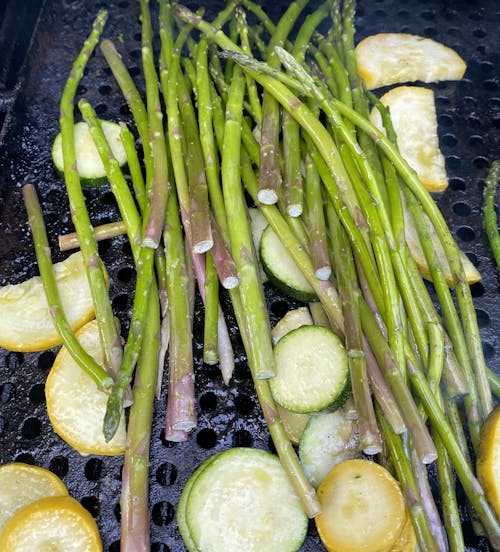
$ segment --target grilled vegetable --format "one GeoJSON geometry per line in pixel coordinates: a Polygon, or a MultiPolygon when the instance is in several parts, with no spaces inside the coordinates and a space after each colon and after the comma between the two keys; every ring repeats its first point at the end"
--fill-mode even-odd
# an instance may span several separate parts
{"type": "Polygon", "coordinates": [[[397,482],[384,467],[369,460],[355,459],[344,461],[333,468],[318,489],[318,496],[323,510],[315,519],[320,537],[329,552],[389,552],[395,545],[404,527],[407,518],[404,499],[397,482]]]}
{"type": "MultiPolygon", "coordinates": [[[[74,124],[74,132],[77,166],[78,173],[83,185],[92,186],[96,186],[101,185],[107,182],[107,178],[105,169],[93,140],[88,126],[86,122],[82,121],[74,124]]],[[[101,120],[102,127],[115,158],[120,166],[124,166],[127,162],[127,156],[120,136],[121,128],[119,124],[109,121],[101,120]]],[[[62,174],[64,173],[63,155],[62,148],[62,136],[60,132],[54,140],[52,148],[52,158],[57,171],[62,174]]]]}
{"type": "Polygon", "coordinates": [[[346,411],[342,408],[330,413],[319,413],[311,417],[302,434],[299,445],[299,457],[307,477],[315,488],[319,486],[334,466],[347,459],[356,458],[361,455],[360,441],[355,421],[346,417],[346,411]]]}
{"type": "Polygon", "coordinates": [[[310,284],[296,265],[275,233],[269,225],[262,233],[260,247],[260,258],[264,271],[270,282],[287,295],[301,301],[306,302],[316,300],[316,295],[310,284]]]}
{"type": "Polygon", "coordinates": [[[349,373],[346,350],[339,338],[329,328],[309,325],[304,325],[286,334],[277,344],[275,348],[276,367],[277,375],[270,379],[270,386],[273,396],[277,403],[291,411],[301,413],[317,412],[328,408],[333,410],[341,406],[350,395],[350,386],[349,373]]]}
{"type": "Polygon", "coordinates": [[[102,552],[102,544],[97,525],[90,513],[75,499],[69,496],[61,496],[59,497],[47,497],[34,501],[20,509],[8,520],[0,534],[0,549],[4,552],[17,552],[21,550],[46,550],[48,545],[50,550],[70,552],[102,552]]]}
{"type": "Polygon", "coordinates": [[[277,550],[291,552],[299,549],[305,537],[307,528],[307,518],[302,509],[298,498],[290,484],[277,457],[262,450],[246,448],[234,448],[223,452],[206,462],[193,474],[193,480],[186,491],[184,515],[192,542],[198,552],[243,550],[261,552],[277,550]]]}
{"type": "Polygon", "coordinates": [[[51,496],[64,496],[68,495],[68,490],[62,481],[52,472],[44,468],[19,462],[13,462],[0,466],[0,532],[9,518],[13,516],[15,512],[29,503],[41,498],[51,496]]]}
{"type": "Polygon", "coordinates": [[[355,52],[360,74],[365,81],[368,88],[372,89],[392,84],[417,81],[432,82],[443,80],[457,80],[462,78],[466,69],[466,64],[457,52],[434,40],[415,35],[404,33],[381,33],[364,38],[356,47],[355,52]]]}

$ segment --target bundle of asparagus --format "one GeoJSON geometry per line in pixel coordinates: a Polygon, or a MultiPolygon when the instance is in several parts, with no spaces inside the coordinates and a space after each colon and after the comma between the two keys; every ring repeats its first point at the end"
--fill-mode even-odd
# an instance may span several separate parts
{"type": "MultiPolygon", "coordinates": [[[[92,107],[83,98],[78,104],[100,154],[123,220],[117,230],[128,233],[138,273],[129,334],[123,351],[110,306],[95,240],[108,237],[107,228],[93,228],[87,213],[75,161],[73,110],[78,82],[102,32],[107,14],[100,11],[90,36],[76,60],[61,99],[61,124],[65,177],[77,239],[85,260],[105,354],[105,369],[113,379],[103,429],[107,440],[113,436],[128,400],[134,400],[130,410],[121,503],[123,550],[148,550],[148,448],[158,367],[168,346],[168,402],[166,414],[166,439],[182,441],[196,424],[192,344],[192,297],[195,281],[205,306],[205,362],[219,363],[224,380],[230,381],[233,364],[231,343],[218,297],[219,282],[228,290],[262,411],[280,459],[309,517],[317,516],[321,507],[280,420],[268,382],[276,373],[269,320],[248,214],[249,200],[257,206],[312,288],[332,330],[341,337],[348,351],[353,399],[363,450],[392,468],[403,489],[421,550],[464,549],[455,480],[464,489],[471,517],[496,549],[500,547],[500,525],[474,473],[473,461],[479,445],[481,427],[493,408],[491,385],[498,390],[497,377],[486,368],[469,287],[457,246],[434,200],[399,153],[388,111],[366,90],[358,73],[354,52],[354,1],[328,0],[305,15],[307,0],[294,0],[276,25],[253,0],[230,1],[212,23],[181,5],[159,0],[159,52],[155,51],[149,0],[141,0],[142,57],[146,89],[145,103],[112,41],[103,40],[100,47],[130,108],[141,147],[141,158],[137,154],[131,131],[123,126],[122,139],[127,152],[132,192],[110,149],[92,107]],[[404,234],[403,202],[407,205],[421,241],[439,303],[438,310],[409,251],[404,234]],[[452,287],[448,285],[429,238],[429,220],[442,245],[452,272],[452,287]],[[426,466],[437,461],[442,518],[430,490],[426,466]],[[386,134],[371,125],[367,112],[374,104],[381,112],[386,134]],[[466,422],[463,428],[458,410],[463,402],[466,422]]],[[[32,225],[41,268],[47,265],[42,225],[32,225]]],[[[83,358],[82,365],[104,389],[110,389],[108,376],[83,358]]],[[[46,271],[42,270],[51,304],[58,305],[46,271]]],[[[66,344],[72,338],[63,321],[58,326],[66,344]]],[[[27,192],[29,207],[37,200],[27,192]]]]}

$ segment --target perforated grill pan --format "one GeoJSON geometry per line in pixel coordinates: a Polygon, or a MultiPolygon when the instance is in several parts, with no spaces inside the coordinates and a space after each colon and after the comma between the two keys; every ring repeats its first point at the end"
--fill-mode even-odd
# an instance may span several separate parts
{"type": "MultiPolygon", "coordinates": [[[[55,260],[63,259],[57,248],[57,234],[73,230],[62,180],[53,172],[49,147],[58,131],[58,102],[67,74],[99,8],[105,6],[111,14],[104,34],[116,42],[139,86],[143,90],[140,62],[140,28],[138,20],[138,3],[134,0],[8,0],[0,4],[0,285],[19,282],[38,273],[19,186],[29,181],[38,187],[55,260]]],[[[429,86],[436,92],[440,137],[451,185],[437,199],[459,243],[484,276],[482,282],[472,287],[487,362],[500,373],[500,345],[497,339],[500,329],[498,277],[481,224],[481,207],[484,179],[491,161],[499,156],[500,98],[499,78],[500,34],[500,4],[495,0],[359,0],[356,22],[358,39],[375,32],[405,31],[435,38],[456,49],[469,64],[463,80],[429,86]]],[[[237,445],[272,448],[254,393],[234,321],[229,317],[238,363],[232,384],[225,387],[216,368],[206,367],[201,360],[199,315],[195,329],[196,372],[199,425],[186,443],[170,444],[163,437],[165,396],[157,401],[152,433],[150,490],[152,550],[176,552],[184,549],[174,518],[178,496],[189,474],[208,454],[237,445]]],[[[57,350],[32,354],[21,354],[0,350],[0,462],[22,461],[47,467],[63,478],[70,491],[97,519],[106,551],[119,551],[119,506],[121,458],[82,457],[55,436],[48,421],[44,399],[44,382],[57,350]]],[[[77,94],[86,96],[102,117],[130,122],[130,114],[101,55],[94,54],[77,94]]],[[[126,326],[134,281],[129,247],[124,239],[118,238],[99,247],[112,279],[111,293],[114,310],[126,326]]],[[[118,218],[110,191],[102,188],[86,192],[92,219],[96,225],[118,218]]],[[[267,289],[267,300],[273,323],[294,303],[267,289]]],[[[302,550],[309,552],[324,550],[312,525],[302,550]]],[[[489,550],[486,541],[473,536],[464,517],[469,550],[489,550]]],[[[265,10],[276,20],[288,3],[278,0],[265,10]]],[[[210,19],[224,3],[210,1],[205,4],[210,19]]]]}

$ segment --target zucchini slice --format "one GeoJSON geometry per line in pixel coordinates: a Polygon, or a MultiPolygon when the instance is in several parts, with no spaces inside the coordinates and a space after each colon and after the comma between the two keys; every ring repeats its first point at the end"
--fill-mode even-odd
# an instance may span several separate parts
{"type": "Polygon", "coordinates": [[[200,552],[231,552],[242,550],[249,552],[294,552],[300,548],[306,536],[308,521],[297,496],[278,458],[269,452],[257,449],[238,447],[220,453],[202,469],[192,483],[185,504],[185,518],[194,549],[200,552]]]}
{"type": "Polygon", "coordinates": [[[350,395],[350,383],[347,353],[341,340],[328,328],[311,325],[304,325],[286,334],[275,346],[276,376],[269,379],[271,391],[276,402],[285,408],[294,412],[307,413],[318,412],[326,409],[334,410],[340,407],[350,395]]]}
{"type": "Polygon", "coordinates": [[[220,453],[217,453],[207,459],[199,465],[188,479],[181,493],[176,511],[176,518],[179,531],[188,552],[198,552],[198,549],[192,539],[186,519],[186,506],[189,495],[196,480],[202,472],[220,453]]]}
{"type": "Polygon", "coordinates": [[[303,432],[299,444],[299,457],[306,476],[312,485],[317,488],[335,465],[345,460],[361,456],[359,435],[356,431],[356,423],[346,416],[343,408],[333,412],[312,415],[303,432]]]}
{"type": "MultiPolygon", "coordinates": [[[[104,184],[107,182],[106,172],[86,122],[80,121],[74,125],[74,134],[78,173],[81,179],[82,184],[88,186],[96,186],[104,184]]],[[[111,121],[101,120],[101,124],[105,135],[112,151],[113,155],[121,167],[127,163],[127,156],[120,137],[121,129],[120,125],[111,121]]],[[[62,149],[62,137],[60,132],[54,140],[52,148],[52,158],[56,168],[59,173],[64,173],[64,167],[62,149]]]]}
{"type": "Polygon", "coordinates": [[[317,300],[315,292],[286,249],[272,228],[273,227],[267,226],[262,233],[260,244],[260,257],[261,263],[270,283],[287,295],[299,301],[306,302],[317,300]]]}

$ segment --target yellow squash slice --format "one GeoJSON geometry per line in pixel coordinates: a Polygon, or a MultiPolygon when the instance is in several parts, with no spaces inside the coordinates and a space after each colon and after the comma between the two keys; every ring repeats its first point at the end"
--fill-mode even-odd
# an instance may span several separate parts
{"type": "Polygon", "coordinates": [[[65,485],[55,474],[48,470],[41,467],[26,464],[18,462],[12,462],[0,466],[0,532],[6,522],[17,510],[38,499],[50,496],[64,496],[68,495],[68,491],[65,485]]]}
{"type": "MultiPolygon", "coordinates": [[[[45,391],[48,415],[55,432],[64,440],[83,455],[89,454],[112,455],[122,454],[125,446],[125,422],[123,416],[116,434],[110,441],[106,442],[102,432],[102,428],[108,395],[99,389],[96,384],[78,365],[72,358],[66,348],[62,347],[57,356],[47,378],[45,391]]],[[[102,366],[103,355],[98,332],[97,322],[93,320],[80,329],[76,335],[83,348],[102,366]]]]}
{"type": "MultiPolygon", "coordinates": [[[[403,202],[403,207],[405,226],[405,236],[408,247],[413,258],[422,276],[428,280],[432,279],[428,264],[423,250],[412,218],[404,201],[403,202]]],[[[428,227],[431,239],[444,276],[449,286],[453,288],[453,279],[450,267],[443,248],[435,230],[426,217],[428,223],[428,227]]],[[[481,281],[482,277],[480,273],[463,251],[459,251],[460,256],[465,273],[467,282],[473,284],[481,281]]]]}
{"type": "Polygon", "coordinates": [[[401,83],[418,81],[427,82],[436,82],[446,80],[458,80],[462,78],[466,69],[466,63],[456,51],[436,41],[416,35],[404,33],[380,33],[368,37],[359,42],[355,49],[355,53],[360,74],[369,89],[401,83]]]}
{"type": "Polygon", "coordinates": [[[500,515],[500,407],[498,407],[491,412],[482,428],[479,448],[477,458],[477,476],[483,488],[488,501],[499,517],[500,515]]]}
{"type": "MultiPolygon", "coordinates": [[[[397,135],[398,145],[401,155],[415,171],[425,187],[432,192],[439,192],[447,188],[448,182],[444,157],[440,149],[434,94],[432,90],[426,88],[414,86],[401,86],[392,89],[381,97],[381,102],[389,108],[394,129],[397,135]]],[[[383,128],[379,111],[375,107],[370,114],[371,121],[379,128],[383,128]]]]}
{"type": "Polygon", "coordinates": [[[319,535],[328,552],[390,552],[396,544],[406,522],[406,510],[404,498],[397,482],[386,469],[372,461],[360,459],[342,461],[333,468],[318,488],[318,497],[323,511],[315,518],[319,535]]]}
{"type": "MultiPolygon", "coordinates": [[[[62,343],[51,318],[41,278],[36,276],[18,284],[7,285],[0,288],[0,347],[13,351],[30,352],[45,350],[62,343]]],[[[76,330],[94,317],[94,309],[81,253],[77,252],[71,255],[63,261],[54,264],[54,272],[64,310],[71,327],[76,330]]]]}
{"type": "Polygon", "coordinates": [[[76,500],[68,495],[61,497],[47,497],[34,501],[20,509],[8,520],[0,534],[0,551],[5,552],[34,551],[68,552],[102,552],[102,544],[97,525],[90,513],[76,500]]]}

